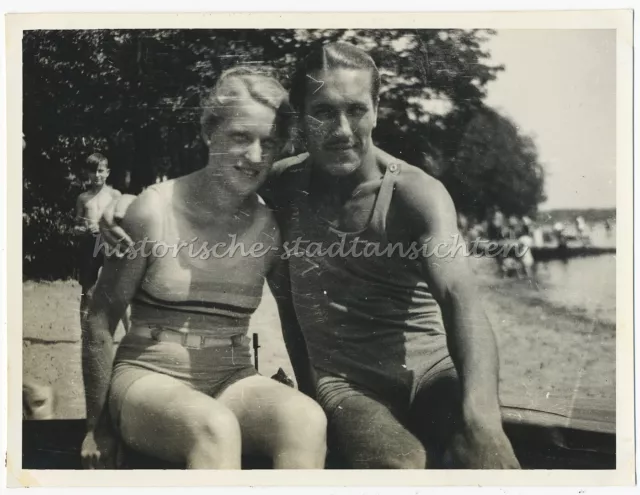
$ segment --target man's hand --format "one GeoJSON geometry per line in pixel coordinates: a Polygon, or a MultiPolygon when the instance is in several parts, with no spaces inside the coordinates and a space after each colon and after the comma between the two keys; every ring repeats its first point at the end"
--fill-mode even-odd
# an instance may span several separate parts
{"type": "Polygon", "coordinates": [[[102,216],[99,221],[99,228],[103,239],[110,247],[116,251],[117,255],[123,256],[129,248],[133,246],[134,242],[124,229],[119,225],[126,214],[127,210],[136,198],[136,196],[130,195],[122,195],[113,201],[104,211],[102,216]]]}
{"type": "Polygon", "coordinates": [[[516,457],[510,442],[501,427],[473,427],[466,425],[455,434],[447,454],[456,468],[473,469],[520,469],[520,465],[516,457]]]}
{"type": "Polygon", "coordinates": [[[115,469],[121,466],[121,452],[120,443],[116,435],[108,427],[100,427],[88,432],[83,442],[81,450],[82,465],[84,469],[115,469]]]}

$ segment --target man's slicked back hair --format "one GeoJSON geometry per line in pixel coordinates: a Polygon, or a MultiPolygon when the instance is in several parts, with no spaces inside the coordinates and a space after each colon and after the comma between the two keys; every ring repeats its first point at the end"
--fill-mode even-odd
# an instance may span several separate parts
{"type": "Polygon", "coordinates": [[[380,74],[374,61],[365,51],[351,44],[343,42],[335,42],[326,44],[318,43],[312,47],[308,54],[298,66],[292,80],[290,95],[291,105],[299,112],[303,114],[308,82],[312,81],[311,74],[324,70],[339,69],[337,68],[369,70],[371,74],[371,95],[374,105],[378,102],[380,83],[380,74]]]}

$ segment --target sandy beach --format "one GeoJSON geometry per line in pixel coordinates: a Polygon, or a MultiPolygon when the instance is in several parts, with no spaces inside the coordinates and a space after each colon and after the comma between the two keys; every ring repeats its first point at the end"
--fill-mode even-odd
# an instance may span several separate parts
{"type": "MultiPolygon", "coordinates": [[[[487,314],[494,328],[500,351],[500,392],[503,403],[566,413],[576,406],[615,410],[615,325],[611,322],[568,311],[536,296],[528,281],[496,278],[485,260],[472,260],[479,288],[478,293],[483,300],[487,314]]],[[[80,334],[78,317],[80,288],[76,281],[28,282],[23,283],[23,366],[25,379],[53,386],[57,397],[55,413],[58,418],[80,418],[85,416],[80,357],[80,334]]],[[[260,372],[269,376],[282,367],[289,375],[293,374],[282,339],[276,306],[266,288],[262,303],[252,319],[250,332],[260,335],[260,372]]],[[[123,332],[120,328],[115,337],[120,338],[123,332]]]]}

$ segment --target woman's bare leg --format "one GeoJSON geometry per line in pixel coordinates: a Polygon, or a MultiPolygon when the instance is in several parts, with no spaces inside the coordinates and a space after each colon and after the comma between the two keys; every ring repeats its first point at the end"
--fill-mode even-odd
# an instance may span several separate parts
{"type": "Polygon", "coordinates": [[[132,448],[146,454],[172,462],[185,463],[188,469],[241,469],[241,442],[240,427],[232,411],[218,401],[190,388],[174,378],[157,373],[153,373],[136,380],[129,388],[125,395],[119,416],[119,429],[124,442],[132,448]]]}
{"type": "Polygon", "coordinates": [[[291,388],[266,377],[252,376],[234,383],[220,395],[219,401],[232,411],[238,420],[242,434],[243,452],[267,455],[272,459],[274,469],[324,469],[326,453],[326,418],[320,406],[307,396],[291,388]]]}

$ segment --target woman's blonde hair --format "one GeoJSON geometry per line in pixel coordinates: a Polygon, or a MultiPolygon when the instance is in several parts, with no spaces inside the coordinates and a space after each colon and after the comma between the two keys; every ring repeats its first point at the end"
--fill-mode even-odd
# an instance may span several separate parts
{"type": "Polygon", "coordinates": [[[288,93],[283,87],[271,74],[271,70],[267,68],[261,68],[241,66],[223,72],[212,91],[205,98],[202,105],[203,111],[201,119],[202,131],[205,139],[209,139],[213,131],[225,116],[225,112],[237,105],[248,98],[276,110],[276,131],[279,138],[288,139],[291,122],[294,113],[289,103],[288,93]]]}

